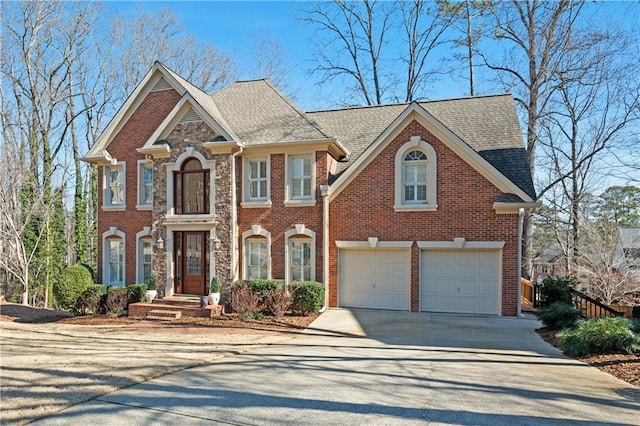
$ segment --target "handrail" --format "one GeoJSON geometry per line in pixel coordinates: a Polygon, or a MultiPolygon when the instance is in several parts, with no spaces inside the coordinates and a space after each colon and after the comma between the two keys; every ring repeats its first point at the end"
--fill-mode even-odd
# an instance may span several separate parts
{"type": "Polygon", "coordinates": [[[577,290],[570,288],[570,292],[574,306],[583,311],[583,315],[590,318],[595,318],[611,316],[624,316],[624,314],[600,302],[577,290]]]}

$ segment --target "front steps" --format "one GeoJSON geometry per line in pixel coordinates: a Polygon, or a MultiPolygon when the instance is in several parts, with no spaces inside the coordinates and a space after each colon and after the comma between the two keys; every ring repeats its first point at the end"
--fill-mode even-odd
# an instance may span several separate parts
{"type": "Polygon", "coordinates": [[[129,305],[129,316],[162,321],[170,321],[184,317],[212,318],[216,318],[222,315],[224,308],[222,305],[207,305],[201,309],[201,296],[193,295],[175,295],[170,297],[166,297],[162,299],[154,299],[151,303],[145,302],[136,303],[129,305]]]}

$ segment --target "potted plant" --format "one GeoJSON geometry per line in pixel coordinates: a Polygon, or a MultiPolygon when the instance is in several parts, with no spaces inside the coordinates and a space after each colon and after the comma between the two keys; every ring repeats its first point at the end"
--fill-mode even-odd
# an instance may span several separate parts
{"type": "Polygon", "coordinates": [[[146,296],[147,302],[150,302],[157,297],[157,286],[155,278],[152,276],[147,279],[146,283],[146,287],[147,285],[146,296]]]}
{"type": "Polygon", "coordinates": [[[220,284],[219,280],[217,276],[213,276],[210,281],[209,298],[209,304],[212,305],[218,305],[220,300],[220,284]]]}

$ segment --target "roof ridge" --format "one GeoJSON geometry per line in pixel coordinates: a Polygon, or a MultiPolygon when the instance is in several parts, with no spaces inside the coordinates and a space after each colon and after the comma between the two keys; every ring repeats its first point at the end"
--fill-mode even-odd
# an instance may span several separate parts
{"type": "Polygon", "coordinates": [[[315,123],[307,117],[306,113],[301,110],[286,96],[272,83],[267,79],[262,79],[259,81],[263,81],[266,84],[302,118],[313,127],[321,133],[321,134],[327,138],[332,138],[326,132],[315,123]]]}
{"type": "Polygon", "coordinates": [[[430,100],[405,102],[387,104],[351,106],[344,108],[325,109],[309,111],[305,113],[312,113],[331,112],[364,109],[369,109],[402,106],[407,106],[414,102],[420,104],[439,103],[452,101],[471,100],[494,97],[513,96],[509,93],[499,93],[495,94],[466,96],[451,98],[447,98],[430,100]]]}

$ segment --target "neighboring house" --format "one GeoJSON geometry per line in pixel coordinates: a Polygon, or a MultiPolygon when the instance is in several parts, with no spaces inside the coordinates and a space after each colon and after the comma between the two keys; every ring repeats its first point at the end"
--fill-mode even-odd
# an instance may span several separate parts
{"type": "Polygon", "coordinates": [[[512,97],[507,95],[301,113],[293,103],[265,80],[237,82],[209,96],[159,63],[155,64],[118,112],[84,160],[98,166],[99,192],[99,278],[105,283],[120,285],[143,282],[152,274],[165,294],[207,294],[210,276],[218,276],[223,284],[223,298],[233,280],[255,278],[320,281],[326,285],[327,306],[335,306],[502,315],[516,315],[519,308],[519,222],[521,209],[536,206],[535,195],[512,97]]]}
{"type": "Polygon", "coordinates": [[[640,269],[640,227],[618,227],[618,240],[616,246],[616,258],[622,262],[623,260],[632,268],[640,269]]]}
{"type": "Polygon", "coordinates": [[[541,283],[544,278],[548,276],[558,277],[566,275],[566,258],[559,243],[554,243],[544,249],[534,257],[533,265],[534,267],[533,277],[532,281],[536,283],[541,283]]]}

